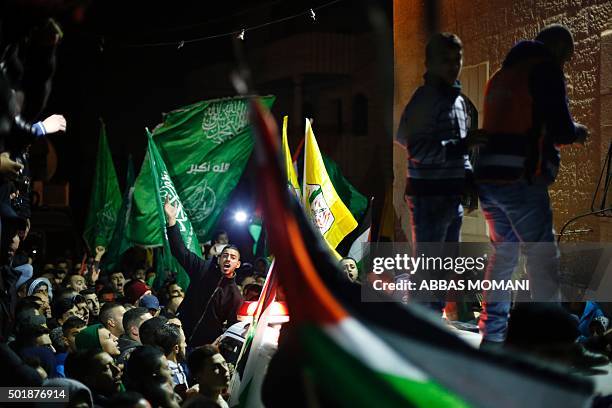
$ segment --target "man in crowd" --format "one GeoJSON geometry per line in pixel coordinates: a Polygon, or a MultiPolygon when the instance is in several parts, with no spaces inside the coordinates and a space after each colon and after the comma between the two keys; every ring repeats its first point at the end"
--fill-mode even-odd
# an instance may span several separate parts
{"type": "Polygon", "coordinates": [[[180,397],[173,392],[172,382],[167,360],[162,351],[155,347],[145,345],[136,348],[132,353],[127,363],[125,373],[125,382],[128,390],[139,392],[155,407],[178,408],[180,403],[180,397]]]}
{"type": "Polygon", "coordinates": [[[85,290],[80,293],[84,298],[86,302],[87,306],[89,310],[89,317],[90,315],[89,322],[92,323],[97,323],[99,320],[100,309],[100,305],[99,300],[93,288],[90,288],[85,290]]]}
{"type": "Polygon", "coordinates": [[[164,353],[168,362],[168,366],[171,372],[172,381],[174,386],[181,385],[185,386],[185,391],[188,386],[186,374],[179,363],[184,362],[186,353],[186,344],[184,336],[181,331],[177,326],[170,324],[166,324],[159,329],[156,338],[156,344],[164,353]]]}
{"type": "Polygon", "coordinates": [[[75,338],[78,333],[86,327],[86,323],[81,319],[75,316],[72,316],[65,321],[62,326],[63,337],[67,347],[69,353],[71,352],[75,352],[76,350],[75,338]]]}
{"type": "Polygon", "coordinates": [[[125,279],[124,275],[122,271],[113,271],[109,276],[109,282],[112,288],[114,289],[118,296],[123,297],[124,295],[124,289],[125,279]]]}
{"type": "Polygon", "coordinates": [[[147,308],[152,316],[152,317],[156,317],[160,312],[160,305],[159,301],[157,297],[151,294],[142,297],[139,303],[139,306],[142,307],[147,308]]]}
{"type": "Polygon", "coordinates": [[[75,343],[77,350],[90,349],[95,349],[105,351],[114,358],[117,358],[120,354],[117,344],[118,344],[118,339],[107,329],[100,324],[88,326],[80,331],[75,337],[75,343]]]}
{"type": "Polygon", "coordinates": [[[218,263],[205,261],[187,249],[182,240],[176,221],[177,209],[166,199],[164,207],[166,215],[168,237],[172,254],[189,275],[191,282],[184,300],[179,308],[178,313],[190,346],[196,346],[211,343],[221,334],[225,325],[230,325],[237,321],[237,311],[243,301],[241,293],[235,281],[236,270],[240,265],[240,253],[237,247],[230,245],[225,246],[221,252],[218,263]]]}
{"type": "Polygon", "coordinates": [[[73,273],[73,274],[67,276],[66,281],[67,279],[67,288],[71,288],[72,289],[78,293],[86,289],[87,289],[85,278],[77,273],[73,273]]]}
{"type": "Polygon", "coordinates": [[[74,303],[72,299],[62,298],[58,298],[53,304],[52,313],[56,320],[58,326],[63,325],[65,321],[69,318],[73,316],[80,317],[80,313],[78,307],[74,303]]]}
{"type": "Polygon", "coordinates": [[[205,345],[195,349],[189,354],[187,362],[191,374],[196,381],[199,387],[199,393],[211,401],[216,403],[220,407],[229,407],[221,395],[229,385],[230,375],[229,368],[225,360],[216,346],[211,345],[205,345]]]}
{"type": "Polygon", "coordinates": [[[110,407],[109,403],[109,399],[119,391],[121,386],[121,370],[115,363],[113,359],[108,353],[96,348],[90,348],[77,351],[68,355],[65,364],[65,373],[67,377],[77,380],[84,384],[91,390],[95,404],[104,407],[110,407]]]}
{"type": "Polygon", "coordinates": [[[341,259],[340,263],[343,270],[346,274],[349,280],[353,282],[357,282],[359,277],[359,271],[355,259],[350,257],[346,257],[341,259]]]}
{"type": "Polygon", "coordinates": [[[153,317],[150,314],[147,308],[140,307],[127,310],[123,316],[123,322],[124,334],[119,339],[118,345],[121,354],[118,359],[118,363],[124,364],[129,356],[131,351],[142,344],[140,339],[139,330],[142,324],[153,317]]]}
{"type": "Polygon", "coordinates": [[[100,323],[112,333],[115,337],[119,338],[124,333],[123,324],[123,317],[126,312],[125,308],[121,304],[115,303],[105,303],[102,307],[100,313],[100,323]]]}

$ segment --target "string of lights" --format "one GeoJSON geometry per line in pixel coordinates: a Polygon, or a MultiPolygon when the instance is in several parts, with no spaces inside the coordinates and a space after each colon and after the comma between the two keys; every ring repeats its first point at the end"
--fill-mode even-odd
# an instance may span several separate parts
{"type": "Polygon", "coordinates": [[[204,36],[181,40],[165,41],[149,43],[143,43],[125,44],[120,47],[123,48],[134,48],[157,47],[162,47],[173,46],[179,49],[183,48],[186,44],[192,44],[210,40],[228,37],[235,37],[244,40],[247,33],[277,24],[283,23],[288,21],[306,16],[316,23],[316,12],[345,0],[334,0],[319,6],[310,8],[304,11],[284,17],[276,19],[260,24],[242,28],[237,30],[204,36]]]}

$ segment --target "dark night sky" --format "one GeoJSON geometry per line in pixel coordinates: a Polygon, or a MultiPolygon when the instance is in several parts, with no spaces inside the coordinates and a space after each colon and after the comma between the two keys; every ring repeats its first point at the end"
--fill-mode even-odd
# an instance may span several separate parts
{"type": "MultiPolygon", "coordinates": [[[[187,44],[178,51],[176,45],[157,47],[134,47],[130,45],[180,40],[225,33],[292,15],[330,2],[325,0],[309,1],[286,0],[213,2],[203,1],[135,1],[101,0],[90,3],[82,22],[63,23],[65,36],[58,50],[58,65],[46,113],[63,113],[68,119],[68,133],[49,137],[58,151],[59,167],[54,179],[70,181],[71,205],[77,226],[80,230],[88,204],[99,129],[98,117],[104,118],[120,184],[123,189],[128,154],[134,156],[137,172],[145,152],[144,126],[151,128],[161,121],[161,113],[196,101],[213,97],[230,96],[229,72],[218,78],[206,78],[205,83],[210,83],[210,87],[196,87],[186,79],[187,74],[212,64],[234,61],[232,39],[228,37],[187,44]]],[[[316,25],[306,16],[247,33],[245,47],[260,47],[269,42],[301,32],[317,30],[325,32],[357,32],[371,30],[361,1],[344,0],[318,11],[316,25]]],[[[391,0],[375,2],[383,6],[390,23],[391,17],[391,0]]]]}

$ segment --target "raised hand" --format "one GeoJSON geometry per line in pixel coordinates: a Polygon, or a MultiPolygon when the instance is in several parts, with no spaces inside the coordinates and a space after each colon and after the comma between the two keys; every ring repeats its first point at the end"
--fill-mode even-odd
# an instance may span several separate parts
{"type": "Polygon", "coordinates": [[[177,208],[173,205],[170,203],[168,195],[167,195],[165,199],[164,205],[164,209],[168,226],[171,227],[175,225],[176,224],[177,208]]]}

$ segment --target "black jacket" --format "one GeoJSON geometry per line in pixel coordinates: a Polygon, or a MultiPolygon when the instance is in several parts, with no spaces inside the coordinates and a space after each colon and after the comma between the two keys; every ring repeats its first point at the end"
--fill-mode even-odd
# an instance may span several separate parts
{"type": "Polygon", "coordinates": [[[195,347],[213,342],[223,331],[225,323],[229,326],[237,321],[237,311],[244,300],[234,278],[228,278],[224,276],[216,263],[204,260],[187,249],[184,244],[177,226],[167,228],[168,237],[172,254],[189,275],[191,281],[185,297],[178,310],[178,316],[182,322],[187,342],[191,346],[195,347]]]}

